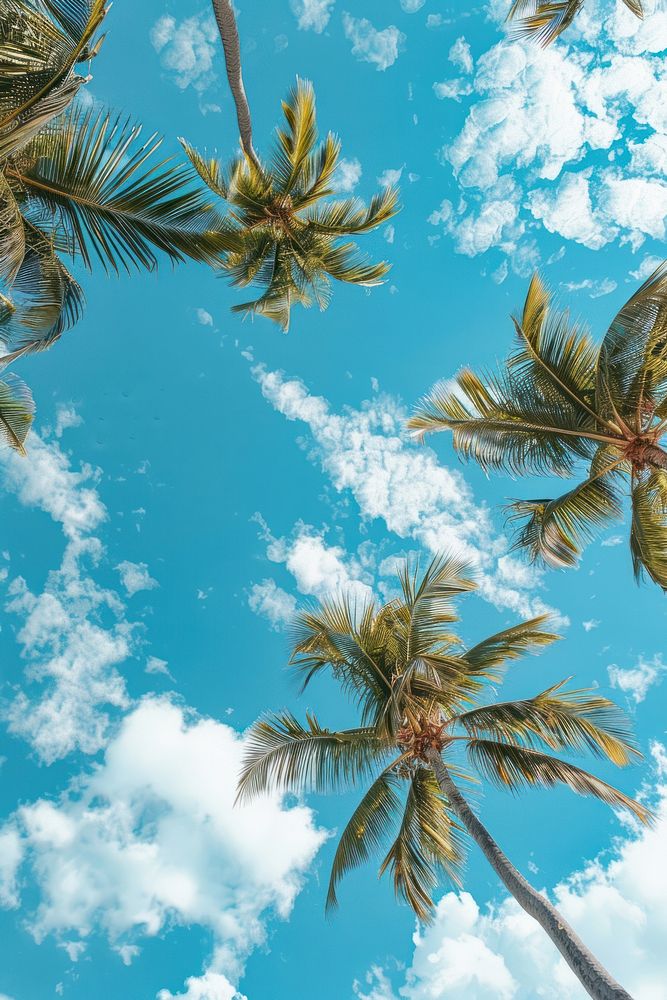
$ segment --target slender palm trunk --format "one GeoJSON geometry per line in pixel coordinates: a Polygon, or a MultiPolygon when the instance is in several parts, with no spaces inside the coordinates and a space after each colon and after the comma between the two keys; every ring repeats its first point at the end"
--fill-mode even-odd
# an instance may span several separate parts
{"type": "Polygon", "coordinates": [[[428,752],[428,758],[442,792],[446,797],[452,809],[481,850],[508,890],[524,910],[537,921],[555,945],[588,994],[596,1000],[632,1000],[631,995],[616,982],[586,947],[578,936],[546,898],[536,891],[510,862],[478,819],[452,779],[438,751],[434,749],[428,752]]]}
{"type": "Polygon", "coordinates": [[[250,111],[243,83],[238,30],[231,0],[212,0],[213,9],[223,45],[227,75],[236,109],[241,145],[246,155],[258,169],[261,167],[253,146],[250,111]]]}

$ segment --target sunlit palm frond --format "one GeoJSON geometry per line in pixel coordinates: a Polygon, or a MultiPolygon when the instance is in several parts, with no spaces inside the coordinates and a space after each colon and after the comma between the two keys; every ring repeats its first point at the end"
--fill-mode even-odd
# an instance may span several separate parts
{"type": "Polygon", "coordinates": [[[309,156],[302,169],[302,190],[295,194],[295,206],[300,211],[333,193],[333,179],[338,163],[341,147],[340,140],[330,132],[319,147],[309,156]]]}
{"type": "Polygon", "coordinates": [[[635,577],[639,581],[645,572],[658,585],[667,591],[667,472],[656,469],[638,476],[634,480],[631,497],[632,503],[630,546],[635,577]]]}
{"type": "Polygon", "coordinates": [[[398,210],[398,191],[394,188],[385,188],[373,197],[366,208],[357,198],[328,203],[316,209],[311,207],[305,214],[308,223],[320,232],[330,235],[343,237],[368,232],[389,220],[398,210]]]}
{"type": "Polygon", "coordinates": [[[332,866],[325,909],[329,912],[338,906],[337,886],[345,874],[367,861],[388,839],[400,814],[402,802],[398,789],[404,784],[393,771],[393,762],[370,786],[352,815],[339,839],[332,866]]]}
{"type": "Polygon", "coordinates": [[[35,408],[33,398],[29,388],[22,380],[12,373],[6,373],[0,380],[0,443],[7,445],[21,454],[25,453],[24,444],[30,429],[34,416],[35,408]]]}
{"type": "Polygon", "coordinates": [[[201,154],[183,138],[179,136],[179,141],[192,165],[206,185],[219,197],[225,200],[228,196],[229,184],[220,161],[214,158],[206,158],[201,154]]]}
{"type": "Polygon", "coordinates": [[[401,824],[396,838],[382,864],[380,874],[388,871],[392,874],[396,893],[410,905],[420,920],[427,922],[432,918],[433,904],[432,895],[443,872],[454,885],[460,885],[460,872],[465,858],[461,831],[448,814],[447,806],[432,772],[428,769],[418,768],[412,777],[401,824]]]}
{"type": "Polygon", "coordinates": [[[524,743],[529,746],[535,742],[544,744],[551,750],[585,752],[607,759],[618,766],[626,765],[639,756],[627,717],[613,702],[588,690],[563,690],[564,681],[547,689],[531,699],[493,704],[477,708],[460,715],[457,720],[471,736],[489,735],[497,740],[524,743]]]}
{"type": "Polygon", "coordinates": [[[569,26],[584,6],[584,0],[515,0],[507,19],[513,21],[513,34],[518,38],[526,37],[546,47],[553,43],[569,26]]]}
{"type": "Polygon", "coordinates": [[[540,474],[568,475],[577,459],[591,457],[594,451],[594,442],[583,436],[576,414],[565,409],[557,402],[539,397],[529,389],[492,375],[483,380],[470,370],[464,370],[449,382],[440,382],[418,404],[408,425],[421,439],[428,432],[452,430],[454,447],[466,459],[474,459],[485,469],[503,469],[517,475],[530,471],[540,474]]]}
{"type": "Polygon", "coordinates": [[[618,413],[636,432],[641,430],[667,391],[667,262],[664,262],[644,283],[622,308],[612,322],[601,346],[597,368],[597,394],[600,406],[608,415],[618,413]]]}
{"type": "Polygon", "coordinates": [[[3,174],[0,171],[0,278],[10,286],[13,282],[25,256],[26,248],[25,230],[20,210],[13,193],[3,174]]]}
{"type": "MultiPolygon", "coordinates": [[[[583,546],[611,521],[618,519],[622,516],[622,498],[612,475],[596,474],[556,499],[516,500],[507,508],[511,512],[509,520],[518,524],[515,534],[514,547],[526,551],[532,561],[539,561],[558,569],[577,565],[583,546]]],[[[616,461],[608,467],[610,472],[623,461],[617,457],[616,461]]]]}
{"type": "Polygon", "coordinates": [[[282,102],[282,108],[286,121],[286,129],[276,129],[277,145],[271,160],[271,171],[278,178],[281,192],[285,194],[292,194],[297,186],[301,189],[303,176],[318,139],[314,91],[311,83],[297,78],[296,85],[290,90],[287,100],[282,102]]]}
{"type": "Polygon", "coordinates": [[[461,654],[460,658],[465,664],[466,671],[493,681],[498,681],[501,676],[499,669],[508,662],[529,654],[537,654],[544,647],[560,639],[559,635],[544,628],[550,623],[550,616],[545,614],[523,622],[490,636],[461,654]]]}
{"type": "Polygon", "coordinates": [[[34,205],[52,214],[56,225],[63,225],[71,236],[74,250],[89,268],[95,255],[105,268],[153,267],[157,264],[156,248],[175,261],[190,257],[212,263],[218,262],[224,252],[235,247],[230,228],[212,210],[200,189],[188,183],[191,177],[187,169],[167,162],[147,164],[159,148],[160,140],[153,136],[140,146],[137,142],[139,129],[101,112],[74,110],[54,128],[40,134],[25,151],[25,164],[8,167],[6,173],[25,189],[28,210],[34,205]]]}
{"type": "Polygon", "coordinates": [[[507,360],[510,383],[530,392],[557,402],[559,406],[574,411],[581,422],[596,427],[598,422],[590,408],[595,387],[596,346],[588,335],[571,322],[567,314],[554,313],[551,308],[551,296],[536,273],[531,281],[521,317],[513,319],[519,342],[519,350],[507,360]]]}
{"type": "Polygon", "coordinates": [[[534,749],[507,742],[485,739],[471,738],[467,745],[468,753],[474,765],[485,777],[501,787],[515,791],[530,787],[550,787],[563,783],[580,795],[591,795],[612,806],[630,811],[642,822],[649,822],[651,814],[643,805],[597,777],[568,762],[553,757],[534,749]]]}
{"type": "Polygon", "coordinates": [[[239,781],[238,794],[240,799],[251,799],[270,787],[282,790],[324,792],[352,786],[382,764],[392,747],[380,739],[372,728],[365,727],[339,732],[332,732],[321,727],[314,716],[308,714],[305,728],[289,712],[262,718],[252,727],[246,738],[246,751],[239,781]]]}

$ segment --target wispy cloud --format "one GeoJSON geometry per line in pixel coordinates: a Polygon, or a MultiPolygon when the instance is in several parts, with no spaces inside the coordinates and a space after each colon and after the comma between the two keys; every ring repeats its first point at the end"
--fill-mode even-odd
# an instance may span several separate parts
{"type": "Polygon", "coordinates": [[[405,42],[405,36],[396,26],[392,25],[381,30],[374,27],[372,23],[366,18],[356,18],[347,12],[343,12],[343,26],[345,35],[352,43],[352,53],[360,60],[369,62],[375,65],[378,71],[384,71],[395,63],[405,42]]]}

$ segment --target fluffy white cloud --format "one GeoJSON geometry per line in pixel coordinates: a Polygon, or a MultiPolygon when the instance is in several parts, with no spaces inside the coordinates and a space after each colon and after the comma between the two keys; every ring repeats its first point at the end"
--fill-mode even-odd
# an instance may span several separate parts
{"type": "Polygon", "coordinates": [[[335,0],[290,0],[290,8],[297,19],[298,29],[303,30],[312,30],[319,34],[323,32],[329,22],[335,0]]]}
{"type": "Polygon", "coordinates": [[[450,48],[448,55],[448,60],[465,74],[471,74],[473,67],[473,60],[470,46],[464,36],[459,36],[450,48]]]}
{"type": "MultiPolygon", "coordinates": [[[[664,239],[667,213],[667,185],[663,179],[667,160],[667,75],[659,41],[665,32],[665,13],[658,4],[638,27],[620,3],[614,15],[591,0],[579,25],[546,51],[527,42],[501,41],[479,57],[472,80],[473,95],[463,126],[441,153],[442,162],[451,167],[464,199],[460,209],[441,220],[459,252],[475,255],[495,245],[505,252],[514,248],[537,219],[551,232],[596,250],[619,238],[636,249],[646,238],[664,239]],[[486,238],[471,239],[469,234],[487,214],[492,205],[496,227],[484,226],[486,238]],[[505,207],[502,219],[498,215],[499,202],[505,207]],[[607,163],[600,163],[600,152],[605,153],[607,163]]],[[[436,85],[438,96],[460,98],[466,95],[466,79],[436,85]]],[[[466,72],[471,55],[461,46],[452,60],[466,72]]]]}
{"type": "Polygon", "coordinates": [[[382,187],[392,187],[398,184],[401,178],[405,165],[405,164],[397,168],[386,168],[377,178],[377,182],[382,187]]]}
{"type": "Polygon", "coordinates": [[[214,324],[212,315],[206,310],[200,307],[196,311],[197,319],[200,325],[205,326],[213,327],[214,324]]]}
{"type": "Polygon", "coordinates": [[[106,740],[110,719],[109,710],[127,708],[128,700],[124,679],[117,669],[131,654],[133,645],[133,627],[125,618],[124,607],[117,594],[96,584],[89,572],[102,559],[103,550],[98,538],[71,540],[66,547],[61,566],[49,574],[43,591],[35,595],[20,576],[11,582],[5,610],[20,617],[22,622],[17,634],[29,687],[19,692],[3,712],[10,732],[28,741],[42,760],[51,763],[77,749],[86,754],[96,753],[106,740]]]}
{"type": "Polygon", "coordinates": [[[613,292],[617,287],[616,281],[608,278],[603,279],[586,279],[576,282],[564,282],[561,286],[569,292],[578,291],[587,291],[590,298],[596,298],[604,296],[613,292]]]}
{"type": "Polygon", "coordinates": [[[178,23],[172,15],[164,14],[153,26],[150,37],[154,48],[160,55],[162,64],[170,73],[177,86],[182,89],[192,86],[197,92],[203,92],[213,83],[216,77],[213,67],[220,42],[216,24],[211,14],[192,16],[178,23]]]}
{"type": "MultiPolygon", "coordinates": [[[[365,983],[354,984],[360,1000],[433,1000],[444,995],[450,1000],[553,1000],[585,1000],[586,994],[538,924],[509,899],[482,909],[469,893],[449,893],[440,900],[433,926],[415,932],[413,960],[396,990],[386,969],[371,969],[365,983]]],[[[663,862],[667,845],[667,758],[663,747],[653,748],[657,773],[655,789],[657,822],[654,828],[639,830],[632,826],[629,833],[615,842],[610,850],[555,887],[551,895],[560,911],[609,970],[637,1000],[667,1000],[667,958],[663,944],[667,930],[667,912],[664,902],[667,891],[667,870],[663,862]]]]}
{"type": "Polygon", "coordinates": [[[107,513],[94,485],[99,479],[100,472],[85,463],[78,472],[71,469],[70,460],[56,442],[46,442],[33,432],[29,437],[27,444],[31,459],[27,463],[13,451],[6,449],[0,451],[0,460],[5,488],[14,492],[22,504],[31,507],[39,507],[61,524],[66,535],[71,538],[93,531],[106,519],[107,513]]]}
{"type": "Polygon", "coordinates": [[[288,917],[305,874],[326,833],[316,828],[311,810],[299,804],[286,807],[278,795],[263,797],[247,805],[235,805],[236,783],[243,752],[243,738],[232,729],[211,719],[200,718],[167,701],[150,697],[125,717],[117,735],[108,745],[103,763],[77,778],[58,802],[40,800],[19,808],[0,835],[19,839],[24,874],[30,870],[39,890],[39,903],[29,918],[29,927],[38,941],[49,935],[73,948],[95,931],[105,934],[116,950],[135,946],[144,936],[155,936],[176,925],[204,927],[213,937],[213,952],[202,977],[187,982],[187,998],[231,1000],[247,954],[264,941],[268,916],[288,917]]]}
{"type": "Polygon", "coordinates": [[[241,995],[229,981],[226,976],[211,971],[207,971],[202,977],[189,977],[185,984],[186,988],[186,993],[173,994],[167,990],[159,991],[157,1000],[248,1000],[245,996],[241,995]]]}
{"type": "Polygon", "coordinates": [[[83,423],[82,417],[77,412],[72,404],[67,404],[59,403],[56,408],[56,420],[54,430],[55,438],[61,438],[64,432],[71,428],[79,426],[83,423]]]}
{"type": "MultiPolygon", "coordinates": [[[[334,594],[346,594],[363,602],[372,596],[372,577],[362,559],[349,556],[341,545],[328,545],[323,534],[311,526],[298,521],[291,536],[278,538],[272,535],[261,515],[254,515],[261,527],[260,535],[267,543],[266,555],[270,561],[284,565],[293,577],[297,588],[301,594],[321,599],[334,594]]],[[[270,593],[264,587],[259,595],[255,588],[251,596],[266,601],[267,596],[272,603],[277,600],[288,609],[287,594],[271,589],[270,593]]],[[[252,609],[267,612],[268,608],[259,606],[252,609]]]]}
{"type": "Polygon", "coordinates": [[[121,583],[130,597],[141,591],[154,589],[160,585],[151,577],[146,563],[136,563],[126,560],[124,560],[115,567],[120,576],[121,583]]]}
{"type": "Polygon", "coordinates": [[[376,29],[368,19],[355,17],[344,11],[343,16],[343,26],[346,38],[352,41],[352,54],[362,61],[366,61],[375,65],[378,71],[384,71],[396,62],[405,41],[405,36],[396,26],[391,25],[382,30],[376,29]]]}
{"type": "Polygon", "coordinates": [[[277,585],[275,580],[266,578],[259,583],[255,583],[251,588],[248,599],[249,606],[254,612],[268,619],[273,628],[279,629],[288,623],[293,618],[297,608],[297,602],[295,597],[277,585]]]}
{"type": "Polygon", "coordinates": [[[403,11],[410,14],[418,12],[425,4],[425,0],[400,0],[400,4],[403,11]]]}
{"type": "Polygon", "coordinates": [[[339,162],[333,177],[332,185],[339,193],[352,193],[361,179],[362,171],[362,167],[360,161],[356,158],[342,158],[339,162]]]}
{"type": "MultiPolygon", "coordinates": [[[[351,491],[365,520],[383,519],[388,529],[402,539],[412,539],[429,552],[455,551],[477,567],[482,595],[495,605],[528,616],[548,609],[534,591],[539,579],[527,570],[523,580],[515,570],[513,579],[508,578],[510,564],[497,562],[507,555],[507,540],[495,533],[488,510],[476,501],[460,471],[441,466],[431,448],[416,445],[405,431],[406,414],[397,402],[385,396],[376,397],[358,410],[349,409],[340,414],[333,413],[326,399],[312,395],[301,381],[257,365],[252,371],[266,399],[288,419],[307,423],[315,445],[314,454],[338,492],[351,491]]],[[[280,540],[275,552],[294,574],[303,593],[318,593],[317,580],[335,580],[337,573],[359,579],[356,570],[346,570],[341,552],[326,551],[321,537],[304,526],[291,542],[280,540]],[[326,559],[329,573],[321,571],[326,559]]]]}
{"type": "Polygon", "coordinates": [[[664,258],[651,255],[646,255],[636,270],[630,271],[630,276],[640,281],[646,280],[663,262],[664,258]]]}
{"type": "Polygon", "coordinates": [[[33,433],[29,439],[30,461],[18,461],[12,453],[0,452],[5,484],[26,506],[37,506],[59,522],[67,539],[61,565],[49,573],[42,592],[34,593],[21,576],[10,581],[5,610],[21,619],[17,639],[26,668],[27,691],[22,688],[2,711],[11,733],[27,740],[42,760],[49,763],[75,750],[90,754],[98,751],[105,742],[112,712],[128,707],[127,687],[117,667],[134,652],[134,626],[126,620],[124,604],[115,591],[98,586],[91,574],[105,554],[101,541],[93,533],[108,515],[94,485],[100,474],[86,465],[77,473],[57,441],[46,442],[33,433]]]}
{"type": "Polygon", "coordinates": [[[661,654],[657,654],[650,659],[640,656],[635,666],[628,668],[623,668],[615,664],[608,666],[607,671],[611,685],[626,694],[637,704],[644,700],[650,688],[661,681],[663,675],[667,669],[661,654]]]}

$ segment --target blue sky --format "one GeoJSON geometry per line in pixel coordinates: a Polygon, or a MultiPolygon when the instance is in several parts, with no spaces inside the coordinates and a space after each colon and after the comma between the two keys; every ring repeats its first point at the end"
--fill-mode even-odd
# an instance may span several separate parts
{"type": "MultiPolygon", "coordinates": [[[[362,0],[350,13],[342,0],[278,0],[274,4],[240,3],[239,27],[257,148],[265,150],[284,95],[298,73],[315,84],[321,129],[340,133],[345,161],[339,188],[368,198],[382,178],[400,180],[403,211],[364,245],[394,264],[386,285],[371,291],[338,287],[327,313],[295,312],[287,337],[265,321],[243,323],[228,310],[238,297],[223,281],[197,265],[126,278],[86,277],[86,317],[53,350],[22,365],[40,407],[27,461],[1,452],[2,463],[0,826],[0,932],[5,943],[0,996],[21,1000],[47,997],[218,1000],[302,997],[423,1000],[442,995],[458,1000],[573,998],[582,995],[546,939],[515,911],[483,860],[471,851],[463,896],[443,888],[435,925],[424,933],[370,867],[347,879],[338,915],[325,922],[323,906],[334,832],[351,811],[353,799],[265,800],[243,811],[231,809],[244,729],[266,708],[316,708],[324,723],[346,724],[350,710],[325,683],[300,700],[287,670],[284,620],[300,601],[342,588],[386,593],[396,556],[456,546],[477,564],[483,588],[464,603],[463,635],[471,641],[548,606],[560,617],[566,641],[509,671],[507,691],[527,695],[569,675],[614,697],[632,713],[647,762],[625,773],[599,772],[653,802],[661,818],[650,834],[641,834],[602,806],[559,791],[512,798],[489,790],[478,800],[484,820],[517,865],[557,899],[569,919],[638,1000],[667,1000],[665,858],[667,807],[663,672],[664,597],[656,587],[634,585],[622,523],[589,547],[577,571],[539,574],[508,552],[499,506],[510,496],[538,493],[540,487],[461,466],[444,436],[418,447],[404,433],[405,414],[436,379],[504,357],[511,343],[510,311],[519,308],[534,267],[598,336],[660,255],[667,213],[665,83],[667,11],[659,4],[639,26],[623,9],[589,0],[578,27],[547,52],[502,39],[503,4],[456,10],[434,0],[362,0]]],[[[165,150],[176,153],[178,136],[228,157],[237,142],[217,38],[206,3],[116,0],[88,94],[165,134],[165,150]]]]}

